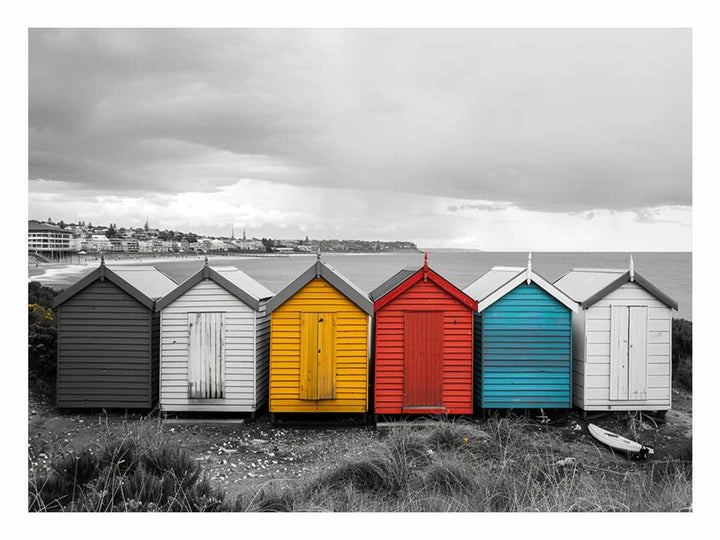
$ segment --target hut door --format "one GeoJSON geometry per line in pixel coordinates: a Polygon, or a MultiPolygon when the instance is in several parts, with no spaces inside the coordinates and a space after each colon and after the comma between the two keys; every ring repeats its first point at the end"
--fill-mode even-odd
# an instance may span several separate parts
{"type": "Polygon", "coordinates": [[[443,312],[406,312],[404,320],[405,335],[404,340],[405,387],[404,402],[404,407],[441,407],[443,378],[442,368],[443,362],[442,356],[443,350],[443,312]]]}
{"type": "Polygon", "coordinates": [[[301,346],[300,369],[300,399],[314,400],[329,399],[335,399],[335,313],[301,313],[301,346]]]}
{"type": "Polygon", "coordinates": [[[610,386],[610,400],[638,400],[647,398],[647,306],[611,306],[611,313],[610,386]]]}
{"type": "Polygon", "coordinates": [[[224,398],[225,347],[224,324],[224,313],[188,313],[189,333],[188,356],[188,394],[190,398],[224,398]]]}
{"type": "Polygon", "coordinates": [[[647,399],[647,306],[631,306],[629,309],[629,399],[647,399]]]}

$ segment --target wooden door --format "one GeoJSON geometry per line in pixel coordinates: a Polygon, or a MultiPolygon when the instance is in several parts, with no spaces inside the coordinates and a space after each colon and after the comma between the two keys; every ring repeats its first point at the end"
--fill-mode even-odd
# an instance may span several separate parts
{"type": "Polygon", "coordinates": [[[404,339],[405,386],[404,407],[442,407],[443,365],[443,312],[406,312],[404,319],[405,334],[404,339]]]}
{"type": "Polygon", "coordinates": [[[610,400],[641,400],[647,398],[647,314],[648,308],[644,306],[611,306],[611,313],[610,386],[610,400]]]}
{"type": "Polygon", "coordinates": [[[647,326],[648,308],[645,306],[629,306],[629,380],[628,389],[629,399],[637,399],[635,400],[647,399],[647,326]]]}
{"type": "Polygon", "coordinates": [[[610,361],[610,400],[628,400],[628,394],[629,370],[628,364],[629,358],[628,354],[629,344],[629,311],[627,306],[611,306],[611,338],[610,361]]]}
{"type": "Polygon", "coordinates": [[[189,334],[188,351],[188,394],[190,398],[224,398],[225,351],[224,318],[224,313],[188,313],[189,334]]]}
{"type": "Polygon", "coordinates": [[[301,344],[300,367],[300,399],[314,400],[335,399],[336,395],[335,382],[336,369],[335,354],[335,313],[301,313],[301,344]]]}

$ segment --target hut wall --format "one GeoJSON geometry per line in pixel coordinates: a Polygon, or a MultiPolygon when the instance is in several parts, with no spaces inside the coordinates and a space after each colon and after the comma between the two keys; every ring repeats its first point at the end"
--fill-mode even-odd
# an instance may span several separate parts
{"type": "Polygon", "coordinates": [[[148,408],[152,406],[151,373],[151,311],[108,280],[94,282],[58,307],[57,405],[61,407],[84,408],[148,408]]]}
{"type": "Polygon", "coordinates": [[[623,285],[589,308],[585,312],[585,328],[586,344],[578,366],[578,379],[574,389],[577,404],[581,404],[587,410],[668,410],[671,406],[671,309],[634,283],[630,282],[623,285]],[[647,306],[647,399],[610,400],[610,391],[611,306],[647,306]]]}
{"type": "Polygon", "coordinates": [[[255,334],[255,311],[226,290],[210,280],[203,280],[161,311],[161,363],[160,401],[163,411],[240,411],[251,412],[256,409],[255,364],[256,339],[255,334]],[[194,313],[224,313],[224,396],[220,398],[190,398],[188,390],[189,329],[187,316],[194,313]]]}
{"type": "Polygon", "coordinates": [[[151,322],[151,390],[152,402],[153,404],[158,403],[159,398],[160,352],[160,329],[161,320],[160,313],[153,312],[151,322]]]}
{"type": "Polygon", "coordinates": [[[441,377],[436,381],[427,381],[440,385],[442,389],[442,406],[448,414],[472,414],[473,368],[473,311],[428,279],[418,282],[382,308],[376,313],[375,390],[375,412],[382,414],[398,414],[409,411],[403,407],[406,392],[405,339],[405,314],[409,312],[428,311],[442,312],[441,344],[442,356],[441,377]]]}
{"type": "Polygon", "coordinates": [[[274,311],[271,317],[270,412],[366,412],[368,404],[368,382],[369,346],[368,315],[323,279],[317,277],[274,311]],[[301,317],[302,313],[335,313],[334,365],[335,369],[335,398],[318,400],[300,399],[301,355],[301,317]]]}
{"type": "Polygon", "coordinates": [[[482,344],[482,314],[479,312],[474,312],[473,317],[474,332],[473,355],[474,360],[473,365],[473,401],[475,405],[479,406],[482,393],[482,344]]]}
{"type": "Polygon", "coordinates": [[[257,403],[259,407],[267,403],[269,389],[269,368],[270,346],[270,314],[265,313],[265,301],[261,305],[261,309],[256,318],[256,387],[257,403]]]}
{"type": "Polygon", "coordinates": [[[482,312],[482,348],[481,352],[482,372],[482,392],[475,398],[483,408],[569,408],[571,404],[571,378],[572,362],[571,311],[556,299],[532,282],[518,286],[482,312]]]}

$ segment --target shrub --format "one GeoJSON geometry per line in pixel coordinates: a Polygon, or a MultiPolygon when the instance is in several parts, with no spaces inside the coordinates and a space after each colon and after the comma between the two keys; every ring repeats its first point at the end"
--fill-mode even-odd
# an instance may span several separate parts
{"type": "Polygon", "coordinates": [[[49,473],[32,478],[29,484],[29,509],[49,511],[66,510],[89,511],[209,511],[222,509],[225,494],[214,488],[202,473],[201,466],[176,444],[163,441],[151,446],[142,445],[141,441],[125,438],[108,440],[97,451],[87,448],[76,455],[68,454],[54,460],[49,473]]]}
{"type": "Polygon", "coordinates": [[[681,385],[692,391],[692,322],[685,319],[672,319],[672,351],[673,373],[673,383],[681,385]]]}
{"type": "Polygon", "coordinates": [[[472,424],[461,422],[446,422],[437,422],[431,427],[426,439],[430,447],[437,451],[459,451],[482,452],[488,445],[490,437],[485,431],[472,424]]]}
{"type": "Polygon", "coordinates": [[[351,486],[355,489],[362,492],[377,493],[390,492],[396,487],[392,483],[388,468],[388,462],[377,459],[359,461],[349,461],[341,464],[325,474],[319,477],[313,487],[331,490],[339,490],[351,486]]]}
{"type": "Polygon", "coordinates": [[[53,289],[43,286],[37,282],[30,282],[28,288],[28,324],[29,328],[28,337],[28,364],[30,380],[38,383],[38,387],[49,394],[53,393],[56,370],[56,351],[57,333],[55,316],[52,307],[53,300],[55,293],[53,289]]]}
{"type": "Polygon", "coordinates": [[[461,494],[471,494],[477,489],[477,483],[472,466],[467,463],[456,460],[441,460],[433,463],[427,468],[424,477],[424,483],[427,488],[432,491],[436,491],[446,495],[461,494]]]}

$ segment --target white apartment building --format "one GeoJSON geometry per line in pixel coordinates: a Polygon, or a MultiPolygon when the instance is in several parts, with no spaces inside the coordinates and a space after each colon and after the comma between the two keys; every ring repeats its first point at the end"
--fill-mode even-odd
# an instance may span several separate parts
{"type": "Polygon", "coordinates": [[[56,226],[39,222],[31,219],[28,223],[28,252],[50,257],[51,258],[61,258],[77,250],[76,244],[72,232],[64,230],[56,226]]]}

